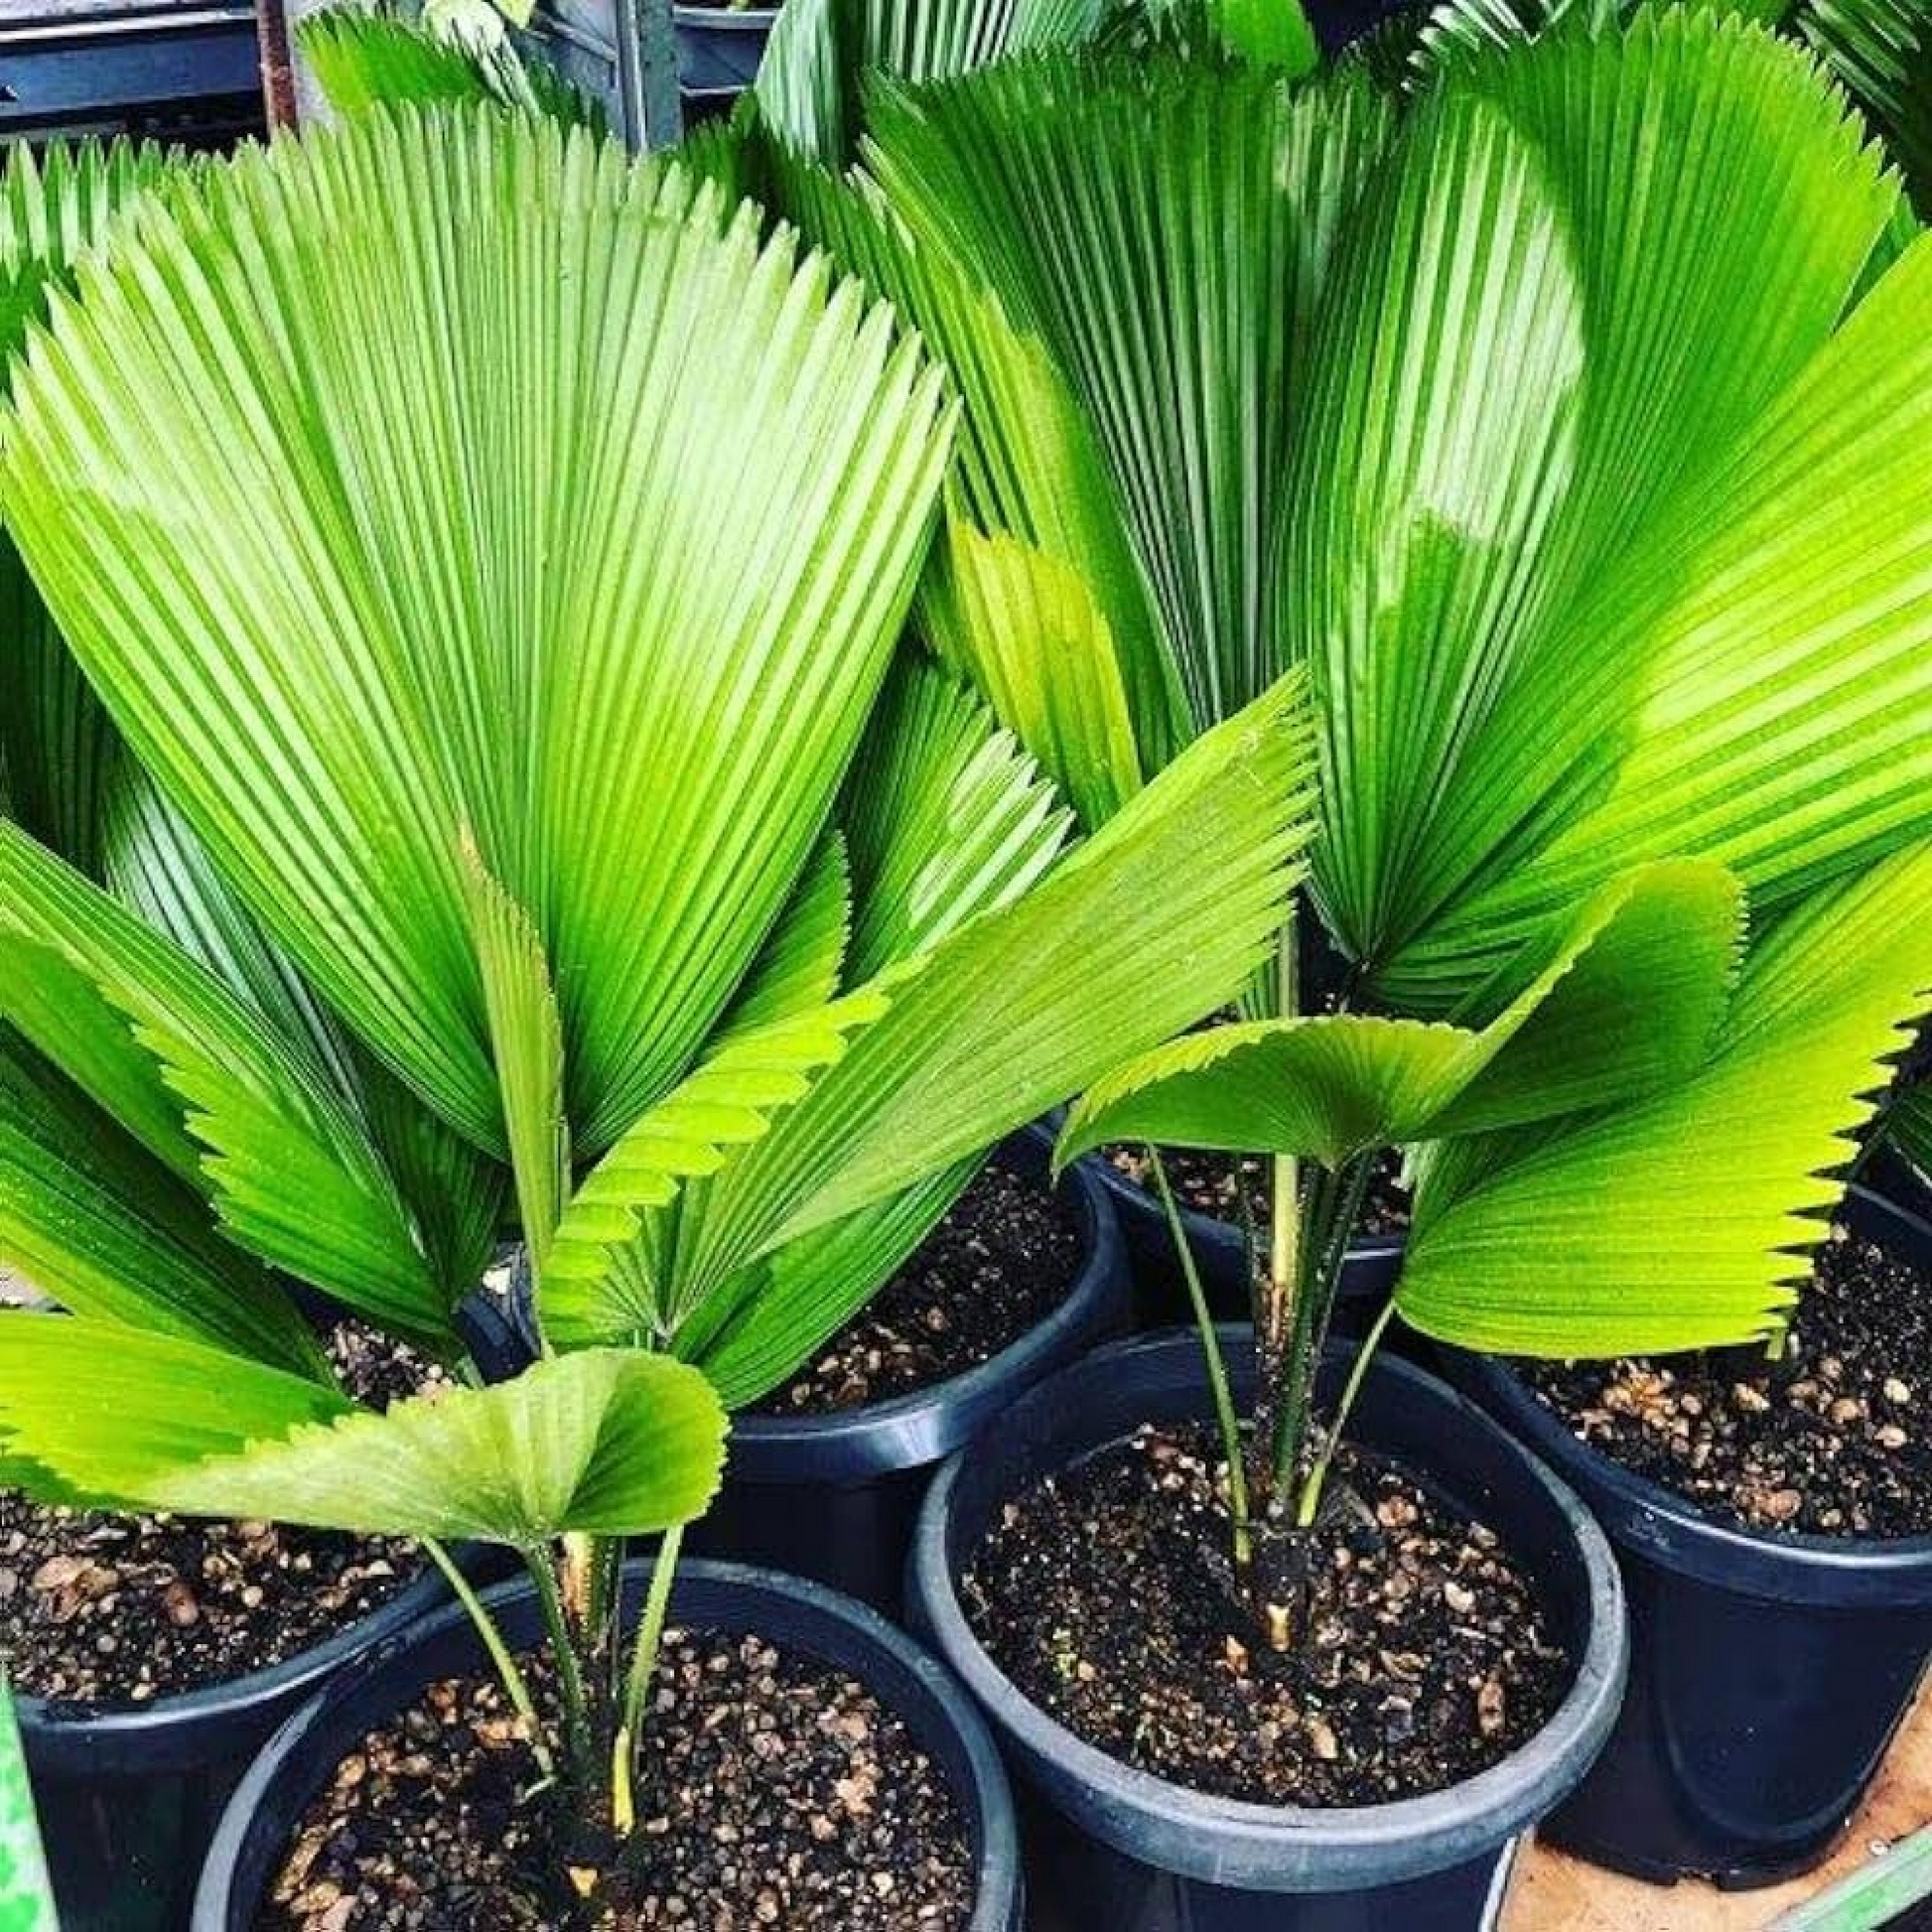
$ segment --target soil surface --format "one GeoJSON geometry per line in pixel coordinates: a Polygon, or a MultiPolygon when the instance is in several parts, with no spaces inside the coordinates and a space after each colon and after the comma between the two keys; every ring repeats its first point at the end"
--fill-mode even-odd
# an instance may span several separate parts
{"type": "Polygon", "coordinates": [[[841,1331],[791,1383],[757,1406],[764,1414],[819,1414],[843,1411],[936,1386],[1001,1354],[1057,1310],[1074,1284],[1084,1260],[1080,1221],[1070,1201],[1041,1183],[1027,1178],[996,1159],[985,1168],[939,1225],[868,1308],[841,1331]]]}
{"type": "MultiPolygon", "coordinates": [[[[0,1490],[0,1654],[20,1691],[39,1697],[86,1703],[138,1704],[226,1682],[295,1657],[392,1598],[421,1569],[421,1554],[408,1541],[358,1538],[252,1522],[215,1522],[159,1514],[109,1514],[44,1507],[0,1490]]],[[[344,1323],[328,1338],[331,1356],[351,1392],[376,1404],[447,1378],[424,1359],[356,1324],[344,1323]]]]}
{"type": "Polygon", "coordinates": [[[1519,1363],[1515,1365],[1541,1399],[1584,1441],[1632,1470],[1676,1490],[1728,1521],[1750,1529],[1872,1538],[1932,1535],[1932,1433],[1925,1421],[1932,1391],[1932,1278],[1839,1227],[1819,1252],[1814,1280],[1804,1290],[1782,1358],[1771,1364],[1761,1348],[1577,1364],[1519,1363]]]}
{"type": "Polygon", "coordinates": [[[1210,1432],[1147,1430],[1102,1450],[1007,1506],[962,1583],[962,1599],[979,1640],[1027,1696],[1077,1734],[1125,1763],[1197,1790],[1252,1802],[1320,1807],[1378,1803],[1440,1790],[1490,1766],[1530,1737],[1558,1707],[1574,1672],[1551,1637],[1530,1583],[1490,1530],[1470,1523],[1397,1468],[1346,1449],[1337,1461],[1313,1550],[1302,1643],[1277,1654],[1227,1588],[1227,1525],[1210,1432]]]}
{"type": "MultiPolygon", "coordinates": [[[[531,1790],[536,1774],[519,1726],[494,1679],[441,1682],[396,1724],[368,1734],[304,1818],[261,1924],[272,1932],[365,1932],[369,1928],[435,1928],[437,1932],[522,1932],[531,1927],[691,1928],[691,1932],[952,1932],[970,1919],[975,1884],[964,1823],[943,1778],[898,1720],[858,1683],[815,1662],[784,1655],[760,1639],[667,1631],[649,1718],[649,1742],[628,1863],[558,1848],[555,1809],[531,1790]],[[567,1861],[592,1884],[588,1900],[560,1887],[567,1861]]],[[[541,1698],[548,1702],[540,1662],[528,1659],[541,1698]]]]}
{"type": "MultiPolygon", "coordinates": [[[[1197,1150],[1164,1149],[1160,1151],[1174,1197],[1184,1207],[1237,1228],[1244,1227],[1244,1208],[1261,1244],[1265,1244],[1271,1216],[1271,1163],[1264,1158],[1197,1150]]],[[[1379,1158],[1372,1173],[1353,1238],[1382,1237],[1405,1232],[1410,1224],[1410,1194],[1402,1179],[1400,1157],[1391,1151],[1379,1158]]],[[[1155,1195],[1143,1147],[1117,1144],[1103,1150],[1105,1158],[1131,1181],[1155,1195]]]]}

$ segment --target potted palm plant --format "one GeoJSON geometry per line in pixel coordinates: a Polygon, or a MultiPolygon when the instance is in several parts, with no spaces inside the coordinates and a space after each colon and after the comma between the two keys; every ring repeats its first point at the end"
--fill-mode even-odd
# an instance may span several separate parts
{"type": "MultiPolygon", "coordinates": [[[[1358,69],[1308,77],[1208,51],[1186,21],[1149,58],[1062,52],[928,87],[875,83],[861,170],[792,148],[777,169],[793,214],[906,306],[960,384],[963,456],[923,619],[1041,757],[1091,760],[1122,713],[1145,769],[1290,662],[1309,666],[1321,721],[1323,784],[1309,905],[1351,966],[1344,1012],[1308,1012],[1291,937],[1242,1019],[1120,1069],[1072,1110],[1061,1154],[1116,1140],[1265,1153],[1277,1164],[1271,1266],[1255,1311],[1255,1411],[1241,1419],[1242,1364],[1149,1369],[1138,1449],[1121,1364],[1043,1394],[933,1492],[920,1557],[920,1604],[1113,1888],[1165,1921],[1226,1904],[1226,1887],[1308,1894],[1460,1870],[1446,1910],[1476,1917],[1505,1838],[1582,1776],[1593,1735],[1575,1710],[1476,1675],[1447,1707],[1492,1752],[1444,1777],[1467,1820],[1503,1762],[1520,1774],[1486,1838],[1391,1805],[1391,1734],[1432,1705],[1403,1684],[1426,1646],[1322,1647],[1373,1478],[1330,1479],[1336,1412],[1355,1402],[1367,1446],[1419,1456],[1477,1519],[1498,1488],[1461,1457],[1491,1438],[1451,1405],[1425,1446],[1396,1432],[1423,1401],[1389,1368],[1323,1369],[1334,1273],[1370,1157],[1391,1142],[1412,1151],[1417,1222],[1393,1305],[1412,1326],[1470,1347],[1564,1356],[1721,1344],[1781,1326],[1798,1244],[1926,981],[1926,502],[1916,443],[1925,251],[1895,257],[1899,188],[1810,60],[1756,28],[1676,11],[1455,60],[1402,111],[1358,69]],[[1091,1553],[1140,1548],[1136,1531],[1005,1542],[1002,1511],[1045,1509],[1034,1481],[1077,1468],[1128,1493],[1187,1499],[1196,1679],[1140,1678],[1149,1648],[1085,1609],[1152,1598],[1091,1553]],[[1250,1692],[1256,1674],[1279,1700],[1269,1735],[1149,1716],[1250,1692]],[[1554,1761],[1512,1758],[1554,1709],[1575,1723],[1554,1761]],[[1021,1655],[990,1606],[1043,1603],[1021,1655]],[[1337,1668],[1376,1694],[1351,1737],[1337,1668]],[[1187,1753],[1214,1736],[1252,1779],[1187,1753]]],[[[1575,1622],[1560,1641],[1575,1696],[1590,1657],[1575,1622]]],[[[1550,1601],[1587,1598],[1582,1558],[1550,1601]]]]}
{"type": "MultiPolygon", "coordinates": [[[[347,1321],[328,1297],[348,1266],[342,1254],[291,1255],[259,1234],[281,1278],[216,1235],[184,1146],[129,1135],[9,1023],[0,1032],[8,1263],[71,1309],[111,1320],[144,1320],[176,1333],[241,1337],[273,1359],[379,1400],[428,1376],[500,1368],[515,1353],[503,1314],[476,1287],[493,1248],[503,1180],[357,1056],[342,1030],[217,877],[193,833],[136,766],[61,639],[12,546],[0,538],[7,699],[0,735],[5,813],[198,959],[234,999],[275,1018],[334,1107],[367,1123],[373,1171],[420,1255],[392,1313],[397,1341],[347,1321]],[[138,1294],[112,1279],[145,1241],[163,1245],[138,1294]]],[[[424,1611],[443,1589],[432,1565],[415,1547],[282,1533],[265,1526],[100,1517],[0,1497],[0,1550],[11,1607],[8,1641],[64,1917],[69,1925],[172,1923],[186,1906],[194,1870],[225,1794],[269,1731],[346,1655],[424,1611]]],[[[179,163],[155,150],[121,147],[15,154],[0,189],[0,328],[11,353],[69,281],[75,256],[102,245],[117,212],[179,163]]],[[[9,961],[58,1005],[74,997],[46,963],[23,951],[9,961]]]]}
{"type": "MultiPolygon", "coordinates": [[[[270,1352],[210,1290],[195,1333],[161,1318],[148,1239],[94,1268],[115,1311],[12,1315],[0,1361],[0,1439],[10,1479],[37,1495],[506,1546],[529,1578],[492,1603],[459,1585],[468,1635],[419,1627],[387,1689],[405,1704],[461,1657],[510,1776],[548,1792],[489,1866],[554,1920],[593,1916],[691,1850],[658,1831],[651,1766],[674,1762],[712,1657],[664,1634],[674,1601],[755,1654],[741,1702],[778,1697],[799,1657],[868,1670],[880,1644],[793,1633],[782,1586],[702,1575],[676,1598],[676,1550],[716,1484],[727,1414],[779,1385],[850,1317],[990,1145],[1234,994],[1280,919],[1310,828],[1304,683],[1288,676],[1074,847],[1039,773],[938,664],[897,652],[949,449],[939,377],[889,312],[699,178],[525,114],[450,107],[377,111],[153,193],[28,347],[6,425],[5,512],[39,590],[121,734],[244,905],[371,1056],[475,1156],[508,1166],[533,1279],[541,1357],[516,1379],[372,1411],[270,1352]],[[651,1533],[663,1554],[627,1587],[621,1542],[651,1533]]],[[[337,1261],[335,1292],[377,1323],[410,1317],[421,1243],[390,1211],[363,1120],[332,1100],[275,1022],[22,830],[0,827],[9,1024],[127,1137],[174,1154],[232,1247],[337,1261]]],[[[1014,1911],[997,1795],[963,1726],[928,1708],[905,1719],[926,1760],[874,1763],[876,1788],[928,1788],[976,1820],[933,1870],[987,1927],[1014,1911]]],[[[327,1795],[373,1715],[356,1680],[274,1788],[270,1837],[327,1795]]],[[[253,1878],[210,1877],[229,1923],[300,1904],[303,1849],[237,1826],[253,1878]]],[[[47,1129],[47,1179],[9,1211],[78,1241],[53,1204],[85,1153],[47,1129]]],[[[777,1908],[832,1923],[849,1899],[798,1895],[777,1908]]],[[[841,1799],[832,1840],[865,1840],[864,1806],[841,1799]]],[[[440,1883],[469,1884],[469,1848],[444,1846],[440,1883]]],[[[805,1710],[846,1697],[818,1671],[805,1710]]],[[[854,1617],[814,1597],[811,1629],[854,1617]]]]}

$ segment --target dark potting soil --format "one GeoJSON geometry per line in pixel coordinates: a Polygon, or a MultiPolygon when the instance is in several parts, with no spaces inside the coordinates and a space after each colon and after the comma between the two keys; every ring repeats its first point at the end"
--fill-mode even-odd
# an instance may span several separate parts
{"type": "Polygon", "coordinates": [[[1209,1431],[1144,1429],[1009,1503],[962,1582],[962,1601],[979,1640],[1026,1695],[1074,1732],[1120,1761],[1196,1790],[1255,1803],[1325,1807],[1379,1803],[1440,1790],[1483,1770],[1525,1742],[1553,1714],[1571,1678],[1528,1580],[1490,1530],[1469,1522],[1395,1466],[1344,1449],[1329,1482],[1339,1506],[1316,1535],[1301,1644],[1278,1654],[1226,1588],[1228,1528],[1220,1487],[1225,1478],[1209,1431]]]}
{"type": "MultiPolygon", "coordinates": [[[[608,1832],[563,1851],[518,1723],[494,1678],[441,1682],[396,1723],[368,1734],[303,1818],[261,1923],[272,1932],[371,1932],[375,1928],[434,1928],[436,1932],[523,1932],[532,1927],[692,1928],[692,1932],[946,1932],[969,1921],[975,1888],[965,1826],[942,1776],[896,1716],[852,1678],[760,1640],[668,1630],[649,1716],[636,1830],[621,1862],[608,1832]],[[586,1897],[564,1882],[567,1863],[590,1885],[586,1897]]],[[[548,1702],[542,1662],[529,1658],[538,1696],[548,1702]]]]}
{"type": "MultiPolygon", "coordinates": [[[[0,1490],[0,1655],[19,1690],[38,1697],[87,1703],[140,1704],[233,1680],[296,1656],[391,1599],[421,1569],[421,1554],[407,1541],[320,1533],[257,1522],[217,1522],[161,1514],[108,1514],[40,1506],[0,1490]]],[[[351,1392],[376,1405],[446,1378],[419,1356],[357,1324],[343,1323],[328,1337],[329,1352],[351,1392]]]]}
{"type": "MultiPolygon", "coordinates": [[[[1271,1163],[1263,1158],[1197,1150],[1164,1149],[1160,1152],[1175,1200],[1184,1207],[1239,1229],[1251,1222],[1261,1245],[1266,1243],[1271,1214],[1271,1163]]],[[[1372,1172],[1354,1237],[1384,1237],[1405,1232],[1410,1224],[1410,1194],[1402,1179],[1400,1157],[1391,1151],[1379,1158],[1372,1172]]],[[[1134,1184],[1145,1188],[1157,1200],[1144,1147],[1118,1144],[1104,1149],[1105,1158],[1134,1184]]]]}
{"type": "Polygon", "coordinates": [[[868,1308],[842,1330],[792,1382],[758,1405],[760,1413],[782,1415],[833,1413],[930,1388],[988,1361],[1019,1340],[1061,1306],[1079,1273],[1083,1260],[1080,1221],[1063,1196],[995,1160],[985,1168],[940,1223],[868,1308]]]}
{"type": "Polygon", "coordinates": [[[1517,1363],[1532,1390],[1584,1441],[1636,1473],[1654,1479],[1743,1528],[1866,1538],[1932,1535],[1932,1431],[1926,1427],[1926,1397],[1932,1393],[1932,1277],[1840,1227],[1818,1251],[1814,1280],[1803,1290],[1784,1353],[1772,1364],[1761,1348],[1577,1364],[1517,1363]]]}

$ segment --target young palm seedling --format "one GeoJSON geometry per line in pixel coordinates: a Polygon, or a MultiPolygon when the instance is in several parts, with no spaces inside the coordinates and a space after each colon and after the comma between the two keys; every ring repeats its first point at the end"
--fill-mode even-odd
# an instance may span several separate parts
{"type": "Polygon", "coordinates": [[[262,1263],[315,1284],[367,1319],[431,1342],[449,1333],[449,1294],[372,1129],[287,1025],[16,825],[0,826],[0,1007],[23,1065],[0,1192],[0,1239],[68,1312],[8,1315],[0,1347],[0,1451],[10,1478],[38,1496],[506,1545],[524,1560],[548,1622],[557,1725],[461,1582],[571,1822],[558,1862],[599,1873],[635,1818],[635,1761],[678,1538],[715,1487],[729,1409],[775,1386],[847,1319],[941,1213],[988,1145],[1232,997],[1278,929],[1308,830],[1312,757],[1300,672],[1260,694],[1079,844],[1042,773],[947,670],[897,651],[950,447],[939,376],[886,309],[678,166],[639,166],[585,132],[476,107],[379,111],[157,191],[80,270],[18,369],[4,443],[5,513],[36,585],[121,738],[241,906],[353,1041],[472,1160],[508,1166],[534,1282],[542,1357],[515,1381],[368,1412],[343,1398],[283,1322],[262,1263]],[[667,1534],[633,1645],[620,1642],[621,1539],[667,1534]]]}

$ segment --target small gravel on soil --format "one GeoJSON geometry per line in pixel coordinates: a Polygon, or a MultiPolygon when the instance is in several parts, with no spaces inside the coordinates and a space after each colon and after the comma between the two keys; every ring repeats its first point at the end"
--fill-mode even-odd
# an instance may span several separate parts
{"type": "Polygon", "coordinates": [[[1541,1398],[1586,1444],[1747,1529],[1871,1538],[1932,1535],[1932,1428],[1925,1423],[1932,1390],[1932,1278],[1840,1227],[1820,1249],[1814,1281],[1803,1292],[1786,1349],[1774,1365],[1760,1348],[1578,1364],[1520,1363],[1516,1366],[1541,1398]]]}
{"type": "MultiPolygon", "coordinates": [[[[0,1490],[0,1654],[20,1690],[37,1697],[86,1703],[143,1703],[220,1683],[286,1661],[382,1605],[418,1574],[423,1558],[407,1540],[357,1538],[251,1522],[214,1522],[162,1514],[108,1514],[43,1507],[0,1490]]],[[[419,1356],[355,1324],[343,1323],[329,1336],[329,1352],[352,1392],[376,1404],[449,1379],[419,1356]]]]}
{"type": "Polygon", "coordinates": [[[1344,1449],[1328,1489],[1340,1503],[1316,1533],[1302,1643],[1277,1654],[1228,1588],[1223,1479],[1208,1432],[1147,1430],[1106,1449],[1011,1503],[974,1558],[961,1594],[976,1635],[1022,1692],[1077,1734],[1122,1761],[1197,1790],[1260,1803],[1322,1807],[1382,1802],[1443,1789],[1498,1761],[1547,1723],[1572,1677],[1525,1575],[1489,1529],[1468,1522],[1396,1468],[1344,1449]]]}
{"type": "MultiPolygon", "coordinates": [[[[529,1927],[705,1928],[705,1932],[952,1932],[971,1917],[974,1878],[963,1821],[942,1777],[902,1723],[854,1680],[754,1638],[668,1631],[650,1710],[636,1834],[622,1869],[608,1832],[569,1820],[530,1794],[535,1772],[518,1724],[493,1679],[440,1682],[396,1724],[368,1733],[301,1823],[263,1923],[269,1932],[367,1932],[373,1928],[434,1928],[436,1932],[525,1932],[529,1927]],[[586,1899],[564,1877],[572,1866],[590,1888],[586,1899]]],[[[525,1660],[548,1704],[548,1676],[540,1659],[525,1660]]]]}
{"type": "Polygon", "coordinates": [[[1020,1174],[996,1159],[979,1175],[939,1225],[874,1301],[787,1386],[758,1406],[765,1414],[817,1414],[841,1411],[933,1387],[991,1359],[1021,1338],[1062,1305],[1082,1264],[1080,1223],[1064,1196],[1020,1174]]]}
{"type": "MultiPolygon", "coordinates": [[[[1187,1149],[1163,1149],[1161,1157],[1176,1199],[1182,1206],[1238,1229],[1244,1225],[1242,1201],[1260,1242],[1265,1244],[1271,1215],[1271,1163],[1263,1158],[1187,1149]]],[[[1386,1236],[1406,1232],[1410,1222],[1410,1194],[1402,1179],[1400,1157],[1392,1151],[1381,1156],[1373,1169],[1354,1238],[1386,1236]]],[[[1144,1148],[1137,1145],[1116,1145],[1103,1149],[1104,1157],[1133,1183],[1148,1190],[1157,1201],[1144,1148]]]]}

